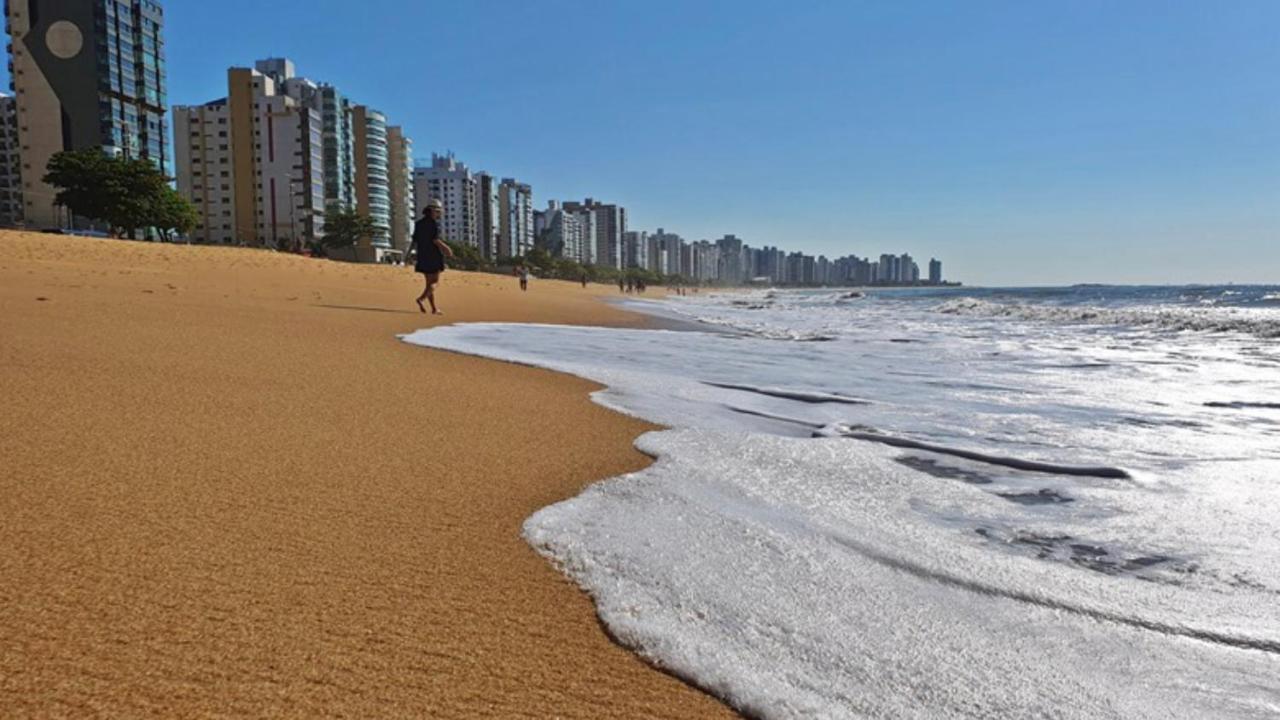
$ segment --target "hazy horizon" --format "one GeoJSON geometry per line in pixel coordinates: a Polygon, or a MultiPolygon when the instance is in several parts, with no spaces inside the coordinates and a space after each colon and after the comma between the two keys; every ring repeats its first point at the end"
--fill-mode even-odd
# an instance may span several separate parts
{"type": "Polygon", "coordinates": [[[225,95],[225,69],[270,56],[290,57],[302,76],[334,84],[356,101],[381,109],[413,138],[418,159],[449,150],[470,166],[533,184],[535,204],[591,196],[628,207],[630,229],[667,229],[693,241],[734,234],[750,244],[831,256],[910,252],[923,266],[932,256],[944,261],[946,278],[981,285],[1280,283],[1280,42],[1280,3],[1252,0],[1220,6],[1147,2],[800,3],[592,3],[563,1],[463,3],[433,8],[392,0],[193,4],[165,2],[169,104],[199,104],[225,95]]]}

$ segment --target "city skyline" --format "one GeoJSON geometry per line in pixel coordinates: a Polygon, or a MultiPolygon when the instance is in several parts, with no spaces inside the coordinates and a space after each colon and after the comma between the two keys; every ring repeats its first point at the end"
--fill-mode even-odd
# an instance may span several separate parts
{"type": "Polygon", "coordinates": [[[757,243],[831,256],[903,248],[948,260],[949,274],[973,284],[1013,285],[1088,282],[1266,282],[1280,274],[1280,54],[1261,29],[1280,19],[1276,5],[1249,1],[1211,12],[1136,3],[1117,8],[1098,3],[1032,8],[1010,3],[977,3],[961,9],[934,3],[908,3],[891,9],[811,7],[785,13],[753,3],[737,4],[732,15],[705,4],[590,7],[602,38],[584,34],[586,8],[574,3],[424,9],[388,1],[360,7],[324,1],[306,4],[317,20],[306,27],[282,19],[298,7],[251,6],[262,21],[244,25],[234,0],[215,6],[165,4],[169,105],[200,105],[225,94],[225,69],[268,56],[290,57],[313,76],[380,104],[416,142],[417,157],[451,148],[471,163],[534,186],[538,198],[607,197],[627,205],[635,226],[673,228],[690,238],[736,233],[757,243]],[[506,72],[500,47],[520,47],[521,72],[506,72]],[[644,40],[633,54],[605,53],[619,39],[644,40]],[[228,43],[192,43],[191,37],[224,36],[228,43]],[[387,13],[399,20],[366,33],[387,13]],[[757,58],[750,49],[777,46],[757,58]]]}

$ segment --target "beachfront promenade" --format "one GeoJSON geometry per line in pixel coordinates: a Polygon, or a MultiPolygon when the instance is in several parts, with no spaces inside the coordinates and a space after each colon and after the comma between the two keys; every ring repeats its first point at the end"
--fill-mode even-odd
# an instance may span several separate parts
{"type": "Polygon", "coordinates": [[[512,278],[447,271],[438,295],[445,318],[421,316],[412,303],[421,279],[405,268],[337,263],[256,250],[183,246],[0,232],[0,579],[0,707],[15,717],[85,716],[512,717],[729,717],[726,708],[611,643],[596,621],[591,601],[527,546],[518,533],[525,517],[597,480],[644,466],[631,440],[648,426],[590,403],[589,383],[555,373],[417,348],[397,341],[394,335],[441,322],[492,320],[629,324],[640,322],[594,297],[617,289],[544,281],[523,295],[512,278]]]}

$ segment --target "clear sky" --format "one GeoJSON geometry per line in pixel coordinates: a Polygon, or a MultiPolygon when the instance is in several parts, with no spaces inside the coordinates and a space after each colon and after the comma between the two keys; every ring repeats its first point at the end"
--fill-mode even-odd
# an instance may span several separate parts
{"type": "Polygon", "coordinates": [[[949,277],[975,284],[1252,281],[1280,283],[1280,0],[1092,0],[924,1],[472,0],[429,2],[402,0],[166,0],[170,102],[197,103],[225,95],[225,68],[275,54],[293,58],[302,75],[336,84],[356,100],[379,108],[413,137],[419,159],[449,149],[472,167],[533,183],[536,202],[588,196],[627,205],[632,229],[666,228],[692,240],[734,233],[751,243],[833,256],[910,252],[919,259],[942,258],[949,277]]]}

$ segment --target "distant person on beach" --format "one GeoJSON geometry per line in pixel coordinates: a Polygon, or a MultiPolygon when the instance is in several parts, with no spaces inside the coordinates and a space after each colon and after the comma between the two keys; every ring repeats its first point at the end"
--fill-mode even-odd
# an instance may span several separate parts
{"type": "Polygon", "coordinates": [[[527,291],[528,287],[528,282],[530,274],[528,267],[524,265],[517,266],[516,272],[519,278],[520,289],[523,291],[527,291]]]}
{"type": "Polygon", "coordinates": [[[623,277],[619,276],[618,280],[618,284],[620,293],[625,292],[625,281],[623,277]]]}
{"type": "Polygon", "coordinates": [[[588,281],[588,277],[585,272],[581,277],[581,284],[584,289],[587,287],[588,281]]]}
{"type": "Polygon", "coordinates": [[[429,201],[422,217],[415,226],[410,250],[416,248],[417,253],[415,271],[423,274],[425,283],[423,293],[415,300],[421,312],[427,312],[423,304],[424,298],[430,305],[432,314],[440,315],[434,299],[434,288],[445,268],[445,258],[453,258],[453,252],[442,238],[439,223],[443,215],[443,205],[438,199],[429,201]]]}

